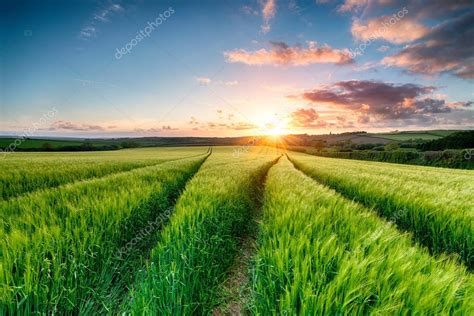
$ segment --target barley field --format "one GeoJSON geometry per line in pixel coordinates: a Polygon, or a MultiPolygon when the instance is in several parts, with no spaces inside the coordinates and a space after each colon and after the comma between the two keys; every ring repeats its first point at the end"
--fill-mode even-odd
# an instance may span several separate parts
{"type": "Polygon", "coordinates": [[[474,171],[415,166],[317,157],[270,147],[187,147],[132,149],[108,152],[68,153],[12,153],[0,162],[1,214],[0,315],[471,315],[474,310],[474,279],[472,275],[474,260],[474,171]]]}

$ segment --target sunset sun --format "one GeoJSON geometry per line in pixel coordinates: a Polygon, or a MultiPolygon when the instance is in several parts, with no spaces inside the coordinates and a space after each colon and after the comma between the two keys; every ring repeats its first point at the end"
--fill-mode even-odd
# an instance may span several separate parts
{"type": "Polygon", "coordinates": [[[288,132],[288,124],[286,120],[273,115],[265,114],[267,115],[262,115],[262,116],[258,121],[258,125],[261,131],[261,133],[265,135],[278,136],[282,135],[288,132]]]}

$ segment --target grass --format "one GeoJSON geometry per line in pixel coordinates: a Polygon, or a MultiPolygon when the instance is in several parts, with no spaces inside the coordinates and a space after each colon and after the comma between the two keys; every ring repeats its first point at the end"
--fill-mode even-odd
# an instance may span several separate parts
{"type": "Polygon", "coordinates": [[[201,148],[184,149],[170,148],[126,150],[111,152],[64,153],[14,153],[7,155],[5,159],[0,159],[0,166],[2,170],[0,177],[0,201],[9,199],[23,194],[72,182],[96,177],[100,177],[120,171],[129,171],[133,169],[157,164],[167,161],[204,153],[205,149],[201,148]]]}
{"type": "Polygon", "coordinates": [[[474,308],[474,281],[471,274],[452,260],[443,256],[434,258],[425,249],[413,245],[409,235],[400,233],[393,225],[377,217],[374,213],[355,203],[344,199],[335,192],[318,184],[295,169],[287,159],[282,159],[277,165],[270,169],[266,184],[264,210],[255,263],[252,286],[254,297],[252,314],[261,315],[385,315],[425,314],[468,315],[474,308]]]}
{"type": "Polygon", "coordinates": [[[224,279],[225,274],[231,265],[237,252],[239,238],[248,228],[250,214],[255,206],[255,195],[260,181],[277,157],[274,150],[266,150],[262,153],[249,152],[234,158],[230,149],[217,149],[188,185],[177,203],[174,215],[162,233],[160,243],[153,249],[147,269],[136,279],[126,309],[133,314],[170,315],[209,314],[217,303],[217,287],[224,279]]]}
{"type": "Polygon", "coordinates": [[[412,140],[425,140],[423,141],[438,139],[449,135],[456,132],[456,130],[429,130],[427,131],[407,131],[401,132],[385,133],[381,133],[369,134],[370,136],[375,137],[383,138],[395,141],[400,141],[400,142],[412,140]]]}
{"type": "Polygon", "coordinates": [[[1,238],[2,260],[0,268],[1,288],[0,310],[13,314],[26,315],[34,312],[46,314],[72,314],[110,311],[118,302],[128,282],[143,249],[138,245],[119,255],[119,251],[139,234],[143,228],[172,205],[174,199],[184,187],[186,182],[199,168],[206,156],[201,156],[168,162],[118,174],[37,192],[1,203],[1,238]]]}
{"type": "Polygon", "coordinates": [[[444,252],[457,254],[471,271],[474,265],[474,199],[474,183],[473,179],[474,171],[468,170],[457,170],[362,161],[325,158],[291,153],[290,158],[298,169],[341,193],[347,197],[357,200],[367,206],[376,208],[380,215],[396,223],[401,229],[412,232],[415,239],[422,244],[426,246],[434,253],[444,252]]]}

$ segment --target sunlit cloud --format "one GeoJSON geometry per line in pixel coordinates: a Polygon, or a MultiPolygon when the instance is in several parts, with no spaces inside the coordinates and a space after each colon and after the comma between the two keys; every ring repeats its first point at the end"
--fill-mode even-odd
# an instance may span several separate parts
{"type": "Polygon", "coordinates": [[[417,43],[407,46],[395,55],[385,57],[382,62],[387,65],[404,68],[412,72],[431,75],[446,72],[462,78],[474,78],[474,42],[472,39],[474,32],[474,12],[470,12],[460,17],[449,20],[435,27],[428,35],[424,37],[422,42],[417,43]]]}
{"type": "Polygon", "coordinates": [[[310,41],[307,48],[300,46],[290,46],[281,42],[271,42],[271,49],[262,49],[252,52],[242,49],[224,52],[227,62],[234,63],[243,63],[249,65],[284,65],[301,66],[319,63],[347,64],[353,61],[348,50],[333,49],[329,45],[317,46],[316,42],[310,41]]]}
{"type": "Polygon", "coordinates": [[[293,127],[300,128],[317,128],[326,127],[327,123],[323,120],[319,120],[319,115],[315,109],[311,108],[307,109],[301,108],[289,114],[291,118],[290,125],[293,127]]]}
{"type": "Polygon", "coordinates": [[[358,41],[366,41],[376,39],[381,39],[396,44],[401,44],[414,41],[423,37],[429,32],[429,28],[408,17],[404,17],[395,21],[392,26],[389,22],[393,17],[391,16],[384,16],[370,20],[366,22],[356,19],[353,21],[351,29],[352,34],[358,41]]]}
{"type": "Polygon", "coordinates": [[[345,0],[338,8],[338,12],[345,13],[349,12],[354,13],[358,13],[363,12],[364,15],[375,14],[382,12],[388,8],[401,8],[406,7],[409,9],[410,15],[414,18],[437,18],[449,15],[452,13],[472,6],[472,0],[459,0],[455,1],[445,0],[438,1],[428,0],[419,0],[415,1],[409,0],[400,0],[396,1],[390,0],[345,0]]]}
{"type": "MultiPolygon", "coordinates": [[[[430,120],[433,114],[448,113],[455,107],[464,107],[469,105],[464,103],[451,104],[445,100],[432,98],[431,94],[437,89],[432,86],[423,86],[412,84],[405,84],[399,85],[377,81],[351,80],[353,81],[343,81],[337,82],[331,85],[323,85],[301,94],[290,96],[290,98],[308,102],[313,105],[326,104],[339,109],[349,110],[363,118],[362,120],[368,122],[370,118],[378,120],[407,120],[412,119],[422,121],[430,120]]],[[[299,114],[311,114],[315,117],[313,113],[303,111],[299,114]]]]}
{"type": "Polygon", "coordinates": [[[275,16],[276,12],[276,5],[275,0],[264,0],[262,7],[262,14],[264,22],[264,23],[261,27],[261,31],[264,35],[265,34],[269,32],[271,28],[270,24],[270,20],[275,16]]]}

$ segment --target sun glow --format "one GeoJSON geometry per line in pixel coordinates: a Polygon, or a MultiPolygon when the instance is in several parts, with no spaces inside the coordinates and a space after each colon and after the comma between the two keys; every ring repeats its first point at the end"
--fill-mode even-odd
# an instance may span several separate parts
{"type": "Polygon", "coordinates": [[[278,117],[274,115],[265,115],[267,116],[262,116],[262,118],[258,120],[258,125],[260,128],[261,134],[266,135],[275,136],[279,136],[288,133],[288,125],[287,121],[278,117]]]}

